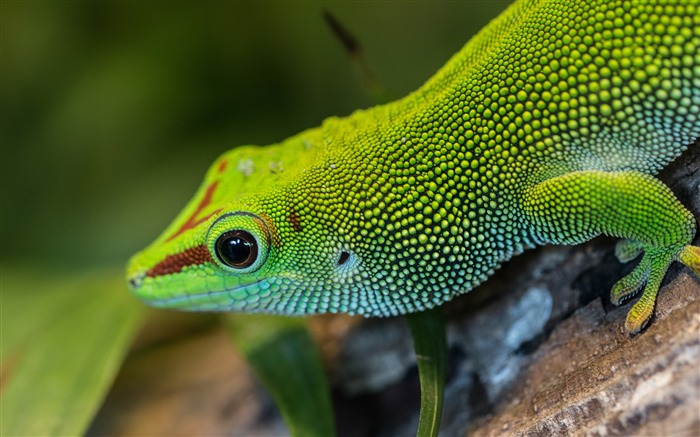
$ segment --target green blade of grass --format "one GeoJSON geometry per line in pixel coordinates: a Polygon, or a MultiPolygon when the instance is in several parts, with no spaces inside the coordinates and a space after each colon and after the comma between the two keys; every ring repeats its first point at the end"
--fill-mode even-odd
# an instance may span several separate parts
{"type": "Polygon", "coordinates": [[[292,436],[335,436],[334,419],[327,382],[318,351],[306,327],[304,319],[262,315],[234,315],[229,318],[229,329],[233,342],[245,356],[259,379],[271,394],[282,414],[292,436]]]}
{"type": "Polygon", "coordinates": [[[438,435],[441,418],[447,354],[446,336],[444,322],[440,308],[409,315],[406,318],[412,332],[419,373],[421,389],[421,404],[419,421],[417,433],[417,437],[433,437],[438,435]]]}
{"type": "Polygon", "coordinates": [[[84,432],[100,405],[121,363],[143,314],[142,307],[128,292],[124,284],[122,274],[91,274],[69,279],[52,277],[43,272],[41,276],[34,271],[3,268],[1,316],[2,320],[2,391],[0,399],[2,416],[0,435],[78,435],[84,432]]]}

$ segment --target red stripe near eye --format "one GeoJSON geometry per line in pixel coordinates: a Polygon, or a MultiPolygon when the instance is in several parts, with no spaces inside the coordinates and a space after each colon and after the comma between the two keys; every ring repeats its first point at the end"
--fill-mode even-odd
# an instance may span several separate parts
{"type": "Polygon", "coordinates": [[[200,245],[175,254],[166,256],[162,261],[146,272],[146,276],[153,277],[176,273],[180,272],[186,266],[200,265],[206,262],[214,262],[209,251],[205,245],[200,245]]]}
{"type": "Polygon", "coordinates": [[[185,231],[194,227],[204,222],[221,210],[218,209],[210,214],[198,219],[197,218],[201,211],[210,204],[219,181],[215,181],[208,186],[204,195],[197,208],[182,226],[172,235],[165,241],[169,241],[177,237],[185,231]]]}
{"type": "Polygon", "coordinates": [[[225,159],[221,161],[218,166],[217,169],[219,173],[223,173],[226,169],[228,164],[228,161],[225,159]]]}

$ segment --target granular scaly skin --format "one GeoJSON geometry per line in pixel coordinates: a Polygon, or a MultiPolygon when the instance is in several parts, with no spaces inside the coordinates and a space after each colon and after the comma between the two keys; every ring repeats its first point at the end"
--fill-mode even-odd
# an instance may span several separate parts
{"type": "MultiPolygon", "coordinates": [[[[518,1],[484,29],[419,90],[399,101],[333,119],[275,145],[238,147],[217,159],[194,199],[154,243],[131,260],[127,273],[135,293],[152,305],[182,309],[303,314],[335,312],[381,316],[410,313],[436,306],[482,282],[505,260],[539,243],[576,244],[604,234],[626,239],[617,252],[626,260],[642,253],[640,265],[613,288],[612,299],[616,304],[644,287],[643,295],[629,313],[626,329],[637,333],[651,317],[658,287],[672,261],[681,261],[699,274],[700,249],[691,245],[697,221],[653,175],[700,137],[700,2],[606,1],[518,1]],[[233,231],[246,231],[256,246],[255,255],[236,267],[227,262],[220,246],[233,231]]],[[[242,260],[247,252],[230,252],[242,260]]]]}

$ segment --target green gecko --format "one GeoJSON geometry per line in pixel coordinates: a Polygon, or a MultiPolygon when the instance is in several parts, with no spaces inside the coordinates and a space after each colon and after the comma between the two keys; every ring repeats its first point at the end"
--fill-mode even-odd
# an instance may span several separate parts
{"type": "Polygon", "coordinates": [[[653,314],[657,292],[670,264],[678,260],[700,275],[700,247],[691,245],[697,226],[695,218],[654,175],[700,138],[700,2],[520,0],[481,31],[420,89],[398,101],[323,121],[322,125],[272,145],[238,147],[221,156],[211,167],[194,198],[155,242],[130,260],[127,276],[133,292],[150,305],[184,310],[258,312],[297,315],[331,312],[383,316],[411,313],[437,306],[481,283],[504,261],[538,244],[579,244],[601,234],[624,238],[616,249],[621,261],[643,255],[638,267],[614,285],[610,298],[616,305],[643,289],[643,293],[627,315],[626,330],[640,332],[653,314]]]}

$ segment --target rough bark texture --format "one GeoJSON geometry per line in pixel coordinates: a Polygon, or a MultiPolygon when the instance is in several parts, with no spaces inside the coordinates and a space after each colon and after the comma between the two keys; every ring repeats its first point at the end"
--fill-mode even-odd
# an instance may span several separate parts
{"type": "MultiPolygon", "coordinates": [[[[672,266],[662,288],[652,324],[639,335],[629,336],[622,326],[631,303],[616,309],[609,304],[608,293],[615,281],[630,271],[633,265],[619,265],[613,254],[614,240],[602,238],[577,247],[544,247],[513,259],[482,287],[448,304],[450,357],[442,433],[449,436],[472,435],[700,435],[700,281],[681,265],[672,266]]],[[[197,321],[177,335],[159,334],[134,349],[91,429],[92,435],[279,435],[287,431],[269,396],[262,390],[239,355],[233,352],[222,329],[197,321]]],[[[321,346],[334,389],[334,404],[340,436],[415,434],[419,401],[418,380],[409,332],[402,319],[361,319],[341,316],[312,318],[311,327],[321,346]]],[[[686,205],[700,218],[700,146],[696,144],[660,176],[686,205]]]]}

